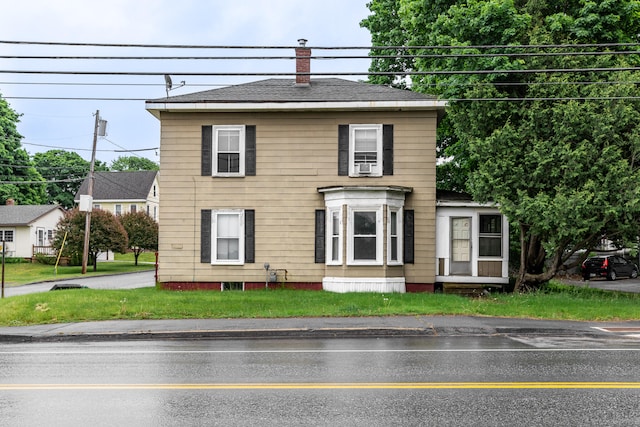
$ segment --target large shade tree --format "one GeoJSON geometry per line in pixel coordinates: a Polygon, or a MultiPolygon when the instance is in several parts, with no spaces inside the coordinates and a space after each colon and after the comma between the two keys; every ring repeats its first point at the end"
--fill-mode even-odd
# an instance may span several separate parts
{"type": "Polygon", "coordinates": [[[51,150],[41,153],[36,153],[33,157],[33,161],[36,168],[47,182],[46,189],[47,197],[49,203],[56,203],[68,209],[74,206],[74,197],[82,182],[86,177],[89,172],[90,163],[75,152],[60,150],[51,150]]]}
{"type": "Polygon", "coordinates": [[[142,157],[134,156],[119,156],[117,159],[113,160],[111,164],[110,169],[114,171],[136,171],[155,170],[159,170],[159,165],[151,160],[142,157]]]}
{"type": "MultiPolygon", "coordinates": [[[[454,157],[448,171],[455,171],[477,201],[496,201],[519,233],[520,259],[516,289],[535,288],[552,278],[570,255],[580,250],[590,250],[603,235],[615,241],[636,236],[640,213],[640,171],[637,164],[640,151],[640,103],[638,95],[640,56],[636,53],[640,23],[640,2],[636,0],[612,0],[598,1],[492,0],[482,1],[404,0],[390,1],[374,0],[368,5],[373,13],[381,3],[392,3],[406,38],[401,45],[417,47],[408,51],[413,55],[410,72],[423,72],[411,76],[412,89],[439,95],[450,102],[442,147],[443,155],[454,157]]],[[[384,40],[385,31],[398,35],[397,28],[387,29],[372,26],[371,16],[361,24],[382,34],[372,38],[384,40]]],[[[374,61],[371,71],[383,71],[385,64],[374,61]]]]}
{"type": "Polygon", "coordinates": [[[12,199],[19,204],[41,204],[46,203],[45,185],[42,177],[35,168],[27,152],[21,146],[22,137],[17,130],[20,115],[10,107],[6,100],[0,97],[0,204],[4,204],[8,199],[12,199]]]}

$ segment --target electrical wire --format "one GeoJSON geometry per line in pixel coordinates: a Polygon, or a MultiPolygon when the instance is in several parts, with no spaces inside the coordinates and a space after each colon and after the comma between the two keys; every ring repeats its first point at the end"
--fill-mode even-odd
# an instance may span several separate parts
{"type": "Polygon", "coordinates": [[[191,71],[183,72],[117,71],[85,71],[53,70],[0,70],[0,74],[36,74],[59,75],[85,75],[132,76],[162,76],[167,75],[190,76],[215,76],[219,77],[236,76],[259,76],[272,77],[295,76],[323,77],[332,76],[395,76],[399,74],[406,75],[462,75],[515,74],[561,73],[612,72],[640,71],[640,67],[594,67],[590,68],[581,68],[525,69],[504,69],[482,70],[440,70],[418,71],[408,70],[400,72],[361,71],[351,72],[236,72],[195,72],[191,71]]]}
{"type": "MultiPolygon", "coordinates": [[[[640,43],[599,43],[595,44],[550,44],[528,45],[472,45],[468,46],[460,45],[432,45],[408,46],[404,45],[400,46],[304,46],[308,49],[323,50],[413,50],[436,49],[533,49],[579,48],[627,47],[640,46],[640,43]]],[[[36,45],[59,46],[107,47],[144,48],[192,49],[231,49],[235,50],[248,49],[295,49],[301,47],[296,45],[264,46],[238,45],[203,45],[139,44],[108,43],[74,42],[30,41],[0,40],[0,44],[36,45]]]]}
{"type": "MultiPolygon", "coordinates": [[[[313,55],[304,57],[304,59],[329,60],[348,59],[410,59],[433,58],[482,58],[505,57],[543,57],[566,56],[589,56],[612,55],[638,55],[640,51],[599,51],[557,52],[512,52],[452,54],[423,54],[401,55],[353,55],[323,56],[313,55]]],[[[0,59],[54,60],[291,60],[303,58],[295,56],[99,56],[39,55],[0,55],[0,59]]]]}

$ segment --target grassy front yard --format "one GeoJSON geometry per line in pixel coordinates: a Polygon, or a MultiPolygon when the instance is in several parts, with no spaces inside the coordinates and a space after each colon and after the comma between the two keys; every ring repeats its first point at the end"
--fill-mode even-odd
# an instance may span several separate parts
{"type": "Polygon", "coordinates": [[[208,291],[177,292],[148,288],[130,290],[108,290],[74,289],[17,296],[0,300],[0,325],[9,326],[121,319],[239,318],[264,318],[354,316],[427,315],[457,315],[576,320],[640,320],[640,295],[552,284],[544,291],[528,294],[497,294],[480,298],[472,298],[454,295],[417,293],[397,294],[352,293],[342,294],[317,291],[287,290],[228,291],[224,292],[208,291]]]}

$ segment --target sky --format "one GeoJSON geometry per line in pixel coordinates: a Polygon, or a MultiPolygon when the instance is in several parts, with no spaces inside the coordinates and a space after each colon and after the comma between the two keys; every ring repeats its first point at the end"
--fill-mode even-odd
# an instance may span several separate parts
{"type": "MultiPolygon", "coordinates": [[[[370,14],[366,6],[368,0],[181,0],[104,0],[100,2],[81,0],[20,0],[3,9],[0,36],[0,69],[14,73],[0,72],[0,94],[21,117],[17,129],[23,137],[22,146],[30,155],[55,149],[74,151],[89,161],[91,157],[96,111],[107,124],[107,136],[98,138],[96,160],[109,164],[119,156],[140,156],[159,163],[160,122],[145,109],[144,100],[166,97],[164,74],[169,74],[174,86],[168,95],[173,96],[269,78],[269,76],[191,76],[179,74],[193,72],[214,73],[295,72],[294,59],[192,60],[164,59],[153,60],[85,59],[40,59],[6,58],[12,56],[137,56],[292,56],[298,39],[305,38],[314,56],[367,55],[367,50],[322,50],[321,47],[365,47],[371,45],[370,33],[359,23],[370,14]],[[279,46],[287,49],[184,49],[78,46],[65,45],[75,43],[137,45],[166,45],[256,47],[279,46]],[[153,73],[160,75],[103,75],[51,74],[51,71],[153,73]],[[63,45],[12,43],[17,41],[59,43],[63,45]],[[14,71],[39,71],[39,73],[18,73],[14,71]],[[72,99],[46,99],[42,98],[76,98],[72,99]]],[[[311,72],[334,73],[367,72],[369,59],[318,59],[311,62],[311,72]]],[[[364,79],[363,76],[338,76],[351,80],[364,79]]]]}

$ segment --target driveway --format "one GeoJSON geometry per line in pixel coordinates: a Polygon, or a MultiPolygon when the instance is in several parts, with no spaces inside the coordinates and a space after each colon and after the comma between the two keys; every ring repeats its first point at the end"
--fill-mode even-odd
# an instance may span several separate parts
{"type": "Polygon", "coordinates": [[[568,277],[564,278],[558,277],[557,279],[566,284],[575,286],[596,288],[606,290],[636,293],[640,293],[640,278],[633,279],[629,278],[621,278],[614,281],[609,281],[605,278],[596,278],[594,277],[587,281],[585,281],[578,276],[573,277],[568,277]]]}
{"type": "Polygon", "coordinates": [[[86,277],[29,284],[21,286],[5,288],[5,297],[48,291],[55,286],[66,286],[75,285],[95,289],[130,289],[155,286],[155,278],[153,269],[148,271],[111,275],[86,277]]]}

